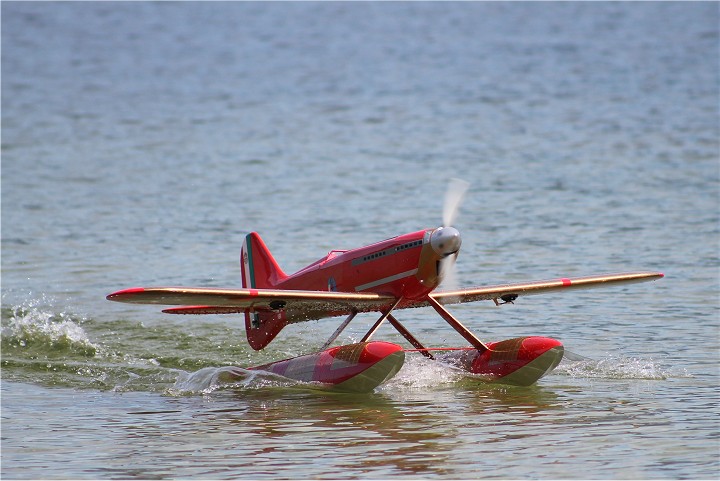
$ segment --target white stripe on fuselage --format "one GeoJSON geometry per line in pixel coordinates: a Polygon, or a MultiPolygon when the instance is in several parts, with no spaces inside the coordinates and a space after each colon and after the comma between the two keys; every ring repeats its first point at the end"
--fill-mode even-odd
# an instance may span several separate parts
{"type": "Polygon", "coordinates": [[[407,277],[414,275],[418,272],[417,268],[408,271],[384,278],[368,283],[354,287],[356,291],[363,291],[369,289],[385,284],[407,277]]]}

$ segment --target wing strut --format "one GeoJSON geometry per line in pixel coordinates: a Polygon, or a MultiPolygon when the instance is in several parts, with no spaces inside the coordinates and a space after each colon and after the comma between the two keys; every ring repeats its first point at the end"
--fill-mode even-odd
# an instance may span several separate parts
{"type": "Polygon", "coordinates": [[[388,314],[387,319],[396,330],[422,354],[429,359],[434,360],[434,356],[429,352],[425,346],[421,343],[399,322],[392,314],[388,314]]]}
{"type": "Polygon", "coordinates": [[[378,329],[382,323],[386,320],[392,311],[401,301],[403,297],[398,297],[389,309],[380,316],[380,317],[370,329],[361,340],[360,342],[367,342],[374,334],[378,329]]]}
{"type": "Polygon", "coordinates": [[[440,316],[474,347],[481,353],[490,349],[474,335],[463,325],[448,311],[436,300],[432,296],[428,295],[426,299],[431,306],[437,311],[440,316]]]}
{"type": "Polygon", "coordinates": [[[320,350],[323,351],[329,347],[331,343],[335,341],[335,340],[342,332],[358,313],[354,308],[345,320],[335,331],[325,343],[320,350]]]}

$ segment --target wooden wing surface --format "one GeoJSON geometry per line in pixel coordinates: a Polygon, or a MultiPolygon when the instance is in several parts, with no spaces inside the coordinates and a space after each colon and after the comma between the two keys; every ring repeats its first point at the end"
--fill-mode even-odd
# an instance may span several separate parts
{"type": "Polygon", "coordinates": [[[391,305],[395,298],[372,293],[355,293],[267,289],[233,289],[211,288],[163,287],[125,289],[107,296],[108,300],[128,303],[179,306],[162,310],[171,314],[221,314],[242,313],[246,311],[284,311],[288,322],[295,322],[318,319],[346,314],[352,311],[364,312],[379,311],[391,305]]]}
{"type": "MultiPolygon", "coordinates": [[[[130,303],[176,306],[162,311],[173,314],[218,314],[241,313],[248,311],[283,311],[288,322],[297,322],[344,315],[354,311],[361,312],[380,311],[389,308],[395,298],[375,293],[359,292],[335,292],[265,289],[234,289],[167,287],[125,289],[107,296],[108,300],[130,303]]],[[[452,291],[436,291],[429,295],[442,304],[465,303],[492,299],[497,303],[510,302],[520,297],[573,290],[615,286],[662,279],[663,274],[655,272],[636,272],[538,281],[466,288],[452,291]]],[[[426,300],[406,300],[399,305],[397,309],[429,306],[426,300]]]]}
{"type": "Polygon", "coordinates": [[[637,272],[631,273],[610,274],[571,278],[564,278],[508,284],[467,288],[451,291],[437,291],[430,294],[434,299],[443,304],[465,303],[486,300],[505,302],[512,301],[519,297],[551,293],[579,289],[586,289],[616,286],[656,280],[663,277],[663,273],[653,272],[637,272]]]}

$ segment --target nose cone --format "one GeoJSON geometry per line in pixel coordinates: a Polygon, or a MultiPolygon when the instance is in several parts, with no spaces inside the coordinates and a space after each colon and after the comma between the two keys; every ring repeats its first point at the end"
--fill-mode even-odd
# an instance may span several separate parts
{"type": "Polygon", "coordinates": [[[440,227],[431,234],[430,243],[435,252],[442,257],[446,257],[459,251],[462,241],[459,231],[453,227],[440,227]]]}

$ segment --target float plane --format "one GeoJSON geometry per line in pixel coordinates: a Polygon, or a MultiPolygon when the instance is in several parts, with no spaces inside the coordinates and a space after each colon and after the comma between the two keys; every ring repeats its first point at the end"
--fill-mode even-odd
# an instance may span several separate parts
{"type": "Polygon", "coordinates": [[[564,349],[561,341],[541,336],[522,337],[494,342],[483,342],[447,309],[447,305],[487,300],[499,305],[510,304],[524,296],[591,288],[615,286],[661,279],[664,274],[657,272],[634,272],[547,280],[446,290],[435,290],[451,274],[462,243],[460,232],[452,224],[469,184],[456,180],[451,182],[446,195],[442,226],[412,232],[352,250],[332,250],[324,257],[289,276],[280,267],[257,232],[246,235],[241,251],[242,288],[174,287],[148,287],[124,289],[108,295],[107,300],[131,303],[175,306],[162,311],[169,314],[244,314],[247,341],[254,350],[264,349],[288,324],[327,318],[345,316],[343,321],[318,352],[251,368],[275,373],[292,379],[342,391],[368,392],[393,377],[404,364],[405,352],[413,351],[464,370],[481,379],[501,383],[528,386],[553,370],[563,358],[564,349]],[[427,348],[395,316],[396,311],[429,306],[470,344],[468,348],[427,348]],[[379,312],[377,320],[358,343],[329,347],[358,313],[379,312]],[[386,320],[415,348],[406,350],[397,344],[370,340],[386,320]]]}

